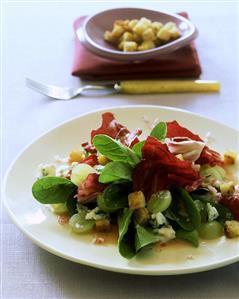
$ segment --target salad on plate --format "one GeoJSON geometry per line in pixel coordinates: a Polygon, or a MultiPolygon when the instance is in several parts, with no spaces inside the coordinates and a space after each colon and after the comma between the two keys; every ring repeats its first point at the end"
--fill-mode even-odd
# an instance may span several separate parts
{"type": "Polygon", "coordinates": [[[98,233],[93,243],[98,244],[105,243],[104,235],[113,231],[117,233],[119,254],[128,259],[133,257],[144,248],[151,247],[155,244],[164,244],[176,240],[182,240],[195,247],[200,246],[200,240],[208,240],[218,238],[224,235],[229,238],[237,238],[239,234],[239,188],[236,176],[236,152],[228,151],[222,155],[211,149],[202,138],[181,125],[177,121],[159,122],[153,127],[149,135],[140,139],[143,132],[138,128],[131,132],[123,125],[119,123],[111,112],[102,113],[102,123],[100,127],[91,131],[90,141],[82,143],[80,148],[72,150],[67,157],[62,159],[57,156],[53,164],[40,164],[38,177],[32,187],[32,193],[36,200],[48,206],[57,215],[60,224],[69,226],[72,232],[77,234],[98,233]]]}

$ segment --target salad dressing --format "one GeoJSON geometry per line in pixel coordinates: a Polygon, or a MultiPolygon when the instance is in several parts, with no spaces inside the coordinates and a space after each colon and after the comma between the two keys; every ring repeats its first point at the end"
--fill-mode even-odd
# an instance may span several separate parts
{"type": "Polygon", "coordinates": [[[118,228],[116,224],[112,224],[114,225],[111,225],[109,231],[101,231],[103,232],[98,231],[94,228],[92,232],[92,234],[93,238],[98,239],[96,238],[101,238],[105,241],[103,241],[103,245],[116,245],[118,240],[118,228]]]}

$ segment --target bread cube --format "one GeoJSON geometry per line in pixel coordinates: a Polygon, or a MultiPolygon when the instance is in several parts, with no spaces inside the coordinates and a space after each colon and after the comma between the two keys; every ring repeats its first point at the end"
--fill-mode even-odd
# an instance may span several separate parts
{"type": "Polygon", "coordinates": [[[226,221],[225,224],[225,233],[228,238],[232,238],[239,237],[239,222],[234,220],[229,220],[231,221],[226,221]]]}
{"type": "Polygon", "coordinates": [[[177,28],[176,24],[173,22],[167,22],[163,27],[165,28],[163,29],[171,30],[173,28],[177,28]]]}
{"type": "Polygon", "coordinates": [[[129,22],[128,26],[133,30],[133,29],[136,25],[138,22],[138,20],[136,19],[134,19],[130,21],[129,22]]]}
{"type": "Polygon", "coordinates": [[[133,36],[133,34],[129,32],[124,32],[121,38],[121,41],[134,41],[133,36]]]}
{"type": "Polygon", "coordinates": [[[154,41],[156,37],[154,32],[152,28],[149,28],[145,30],[142,35],[144,41],[154,41]]]}
{"type": "Polygon", "coordinates": [[[168,31],[170,32],[170,37],[173,39],[175,39],[181,36],[181,33],[178,28],[174,27],[176,28],[172,28],[168,31]]]}
{"type": "Polygon", "coordinates": [[[138,48],[138,51],[144,51],[155,48],[155,43],[153,41],[147,40],[148,41],[144,41],[138,48]]]}
{"type": "Polygon", "coordinates": [[[83,151],[79,149],[75,149],[70,152],[68,161],[69,163],[70,164],[74,162],[80,162],[84,160],[85,158],[85,156],[84,151],[83,151]]]}
{"type": "Polygon", "coordinates": [[[119,38],[124,32],[124,28],[122,26],[115,24],[117,25],[114,25],[112,32],[113,39],[114,38],[119,38]]]}
{"type": "Polygon", "coordinates": [[[124,41],[123,44],[123,51],[126,52],[132,52],[137,51],[137,47],[138,47],[136,42],[130,41],[124,41]]]}
{"type": "Polygon", "coordinates": [[[145,197],[142,191],[136,191],[134,192],[129,194],[128,196],[128,200],[129,208],[133,209],[137,209],[145,207],[146,203],[145,201],[145,197]]]}
{"type": "Polygon", "coordinates": [[[224,157],[224,163],[228,165],[233,164],[235,164],[237,156],[237,153],[233,151],[227,150],[226,152],[225,150],[224,157]]]}
{"type": "Polygon", "coordinates": [[[150,217],[148,209],[144,207],[143,207],[141,208],[140,208],[134,211],[134,217],[135,221],[139,224],[146,224],[150,219],[150,217]]]}
{"type": "Polygon", "coordinates": [[[157,37],[161,40],[166,42],[170,40],[171,34],[170,36],[170,32],[167,28],[166,30],[163,26],[163,28],[161,28],[157,35],[157,37]]]}
{"type": "Polygon", "coordinates": [[[164,25],[160,22],[152,22],[151,27],[155,32],[156,34],[163,26],[164,25]]]}

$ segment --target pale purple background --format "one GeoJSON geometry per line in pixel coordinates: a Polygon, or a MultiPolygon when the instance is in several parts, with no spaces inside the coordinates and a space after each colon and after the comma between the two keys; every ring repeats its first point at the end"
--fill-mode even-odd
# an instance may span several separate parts
{"type": "MultiPolygon", "coordinates": [[[[5,1],[3,15],[3,95],[2,108],[3,126],[2,130],[3,158],[3,173],[20,150],[36,137],[57,124],[79,114],[99,108],[127,104],[156,104],[184,108],[222,122],[231,127],[238,128],[238,69],[237,8],[236,4],[231,2],[205,3],[172,2],[158,3],[147,1],[137,6],[174,12],[186,10],[199,29],[199,36],[196,42],[203,69],[202,79],[215,79],[221,81],[222,89],[220,94],[159,95],[141,96],[118,95],[101,98],[81,98],[68,102],[52,101],[24,87],[25,76],[47,83],[78,86],[79,80],[70,76],[73,53],[73,38],[72,23],[76,17],[108,8],[124,6],[123,1],[119,2],[112,1],[105,3],[87,1],[80,3],[39,3],[35,1],[28,3],[5,1]]],[[[181,298],[185,299],[194,298],[238,298],[239,272],[238,263],[224,268],[203,273],[173,277],[138,277],[111,273],[93,269],[64,260],[44,251],[33,244],[13,225],[2,206],[1,217],[1,299],[42,298],[101,298],[138,298],[181,298]]],[[[136,3],[125,2],[129,8],[136,3]]]]}

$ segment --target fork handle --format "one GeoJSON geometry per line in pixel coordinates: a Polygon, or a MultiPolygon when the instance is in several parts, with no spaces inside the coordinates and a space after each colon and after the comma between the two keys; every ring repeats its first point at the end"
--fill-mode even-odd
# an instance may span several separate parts
{"type": "Polygon", "coordinates": [[[159,93],[157,94],[164,93],[175,93],[198,92],[220,92],[220,86],[219,82],[210,80],[133,80],[131,81],[123,81],[118,84],[118,88],[121,93],[130,94],[150,94],[159,93]]]}
{"type": "Polygon", "coordinates": [[[77,91],[78,94],[82,94],[88,91],[97,91],[95,92],[101,91],[105,93],[103,94],[112,94],[117,93],[120,91],[116,88],[115,88],[113,84],[109,85],[86,85],[82,87],[80,87],[77,91]]]}

